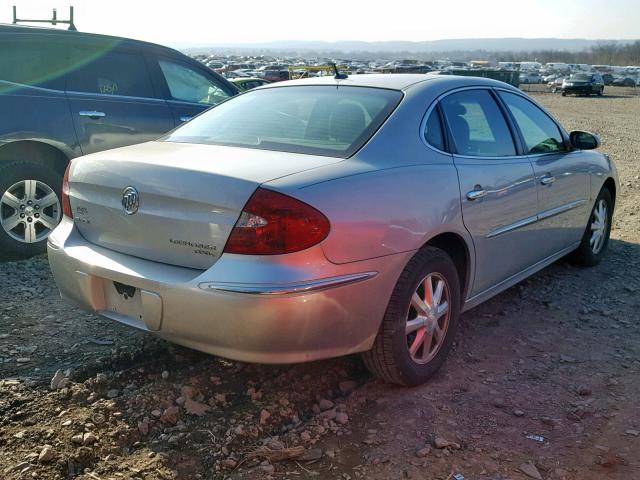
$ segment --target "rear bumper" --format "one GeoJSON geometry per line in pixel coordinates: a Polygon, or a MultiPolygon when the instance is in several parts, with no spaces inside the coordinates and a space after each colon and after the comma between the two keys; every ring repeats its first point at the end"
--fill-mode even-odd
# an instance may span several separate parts
{"type": "Polygon", "coordinates": [[[79,234],[72,221],[65,218],[49,238],[48,251],[51,268],[62,296],[86,309],[140,329],[147,330],[175,343],[236,360],[265,363],[294,363],[338,356],[367,350],[371,347],[395,283],[411,252],[337,266],[329,262],[319,246],[291,255],[263,257],[224,254],[209,270],[203,271],[162,264],[115,252],[89,243],[79,234]],[[115,288],[114,281],[138,289],[133,297],[128,299],[115,288]]]}

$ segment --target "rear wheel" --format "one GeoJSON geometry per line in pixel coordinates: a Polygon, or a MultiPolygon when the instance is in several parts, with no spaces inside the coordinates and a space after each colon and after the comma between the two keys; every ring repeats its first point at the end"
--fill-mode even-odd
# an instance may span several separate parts
{"type": "Polygon", "coordinates": [[[40,163],[25,161],[0,165],[0,258],[6,259],[23,258],[44,252],[46,248],[46,238],[60,221],[61,213],[60,192],[62,181],[62,175],[51,168],[40,163]]]}
{"type": "Polygon", "coordinates": [[[370,351],[363,353],[364,362],[372,373],[386,381],[407,386],[416,386],[425,382],[439,370],[450,350],[457,327],[460,310],[460,286],[457,271],[452,261],[442,250],[432,247],[424,247],[413,257],[401,275],[393,292],[373,347],[370,351]]]}
{"type": "Polygon", "coordinates": [[[599,97],[600,96],[603,96],[604,88],[605,87],[600,87],[600,88],[597,93],[599,97]]]}
{"type": "Polygon", "coordinates": [[[576,262],[585,266],[592,266],[596,265],[600,262],[606,251],[609,241],[613,208],[613,203],[611,195],[608,189],[603,188],[597,198],[589,218],[589,222],[586,228],[580,245],[573,254],[573,258],[576,262]]]}

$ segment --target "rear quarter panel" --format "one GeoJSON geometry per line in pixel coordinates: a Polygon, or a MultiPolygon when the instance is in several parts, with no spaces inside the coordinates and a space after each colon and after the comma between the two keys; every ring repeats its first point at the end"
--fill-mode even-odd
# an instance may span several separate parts
{"type": "Polygon", "coordinates": [[[322,245],[325,254],[330,261],[338,264],[358,261],[418,249],[432,237],[445,232],[454,232],[464,237],[468,235],[462,225],[457,174],[453,165],[437,164],[433,165],[418,165],[385,169],[338,179],[307,187],[295,193],[297,197],[314,206],[327,215],[331,223],[331,232],[322,245]]]}

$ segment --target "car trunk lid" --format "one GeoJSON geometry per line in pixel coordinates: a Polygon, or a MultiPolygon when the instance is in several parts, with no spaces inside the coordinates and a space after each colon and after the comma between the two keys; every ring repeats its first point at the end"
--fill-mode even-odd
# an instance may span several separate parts
{"type": "Polygon", "coordinates": [[[76,225],[82,235],[90,242],[120,252],[155,261],[199,269],[209,268],[221,255],[229,235],[246,202],[260,184],[278,178],[340,161],[335,158],[232,147],[164,142],[152,142],[144,144],[107,151],[83,157],[74,162],[69,180],[71,205],[76,225]]]}

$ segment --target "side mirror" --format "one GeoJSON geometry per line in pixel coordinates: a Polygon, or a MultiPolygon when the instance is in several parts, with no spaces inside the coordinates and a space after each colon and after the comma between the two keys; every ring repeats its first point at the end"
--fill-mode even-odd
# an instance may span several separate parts
{"type": "Polygon", "coordinates": [[[597,149],[601,144],[600,140],[598,136],[589,132],[583,131],[572,131],[569,136],[570,140],[572,146],[577,149],[584,150],[597,149]]]}

